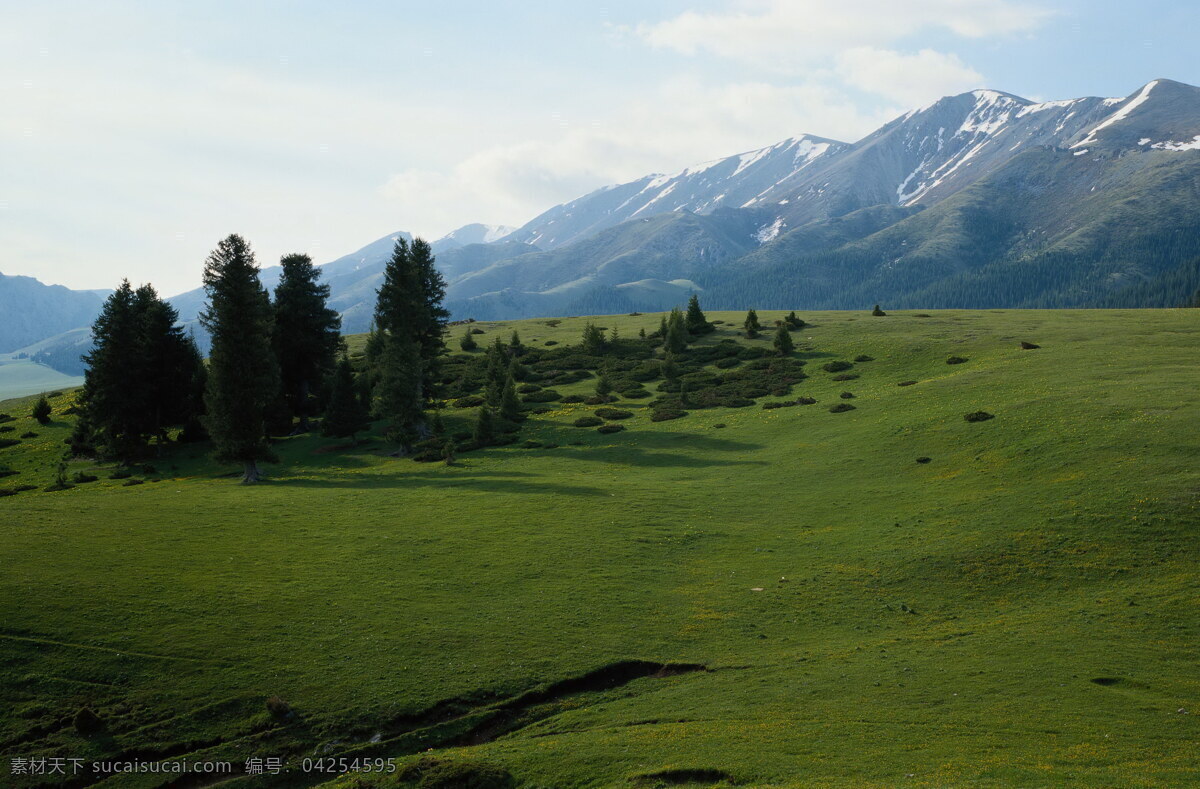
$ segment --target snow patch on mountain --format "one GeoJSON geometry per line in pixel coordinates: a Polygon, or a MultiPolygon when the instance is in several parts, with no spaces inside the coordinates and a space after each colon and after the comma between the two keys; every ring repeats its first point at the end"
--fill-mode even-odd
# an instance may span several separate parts
{"type": "Polygon", "coordinates": [[[1149,98],[1154,89],[1160,82],[1156,80],[1147,84],[1136,97],[1131,100],[1103,122],[1091,130],[1085,138],[1071,147],[1076,148],[1097,143],[1096,134],[1101,131],[1126,118],[1138,107],[1145,103],[1149,98]]]}

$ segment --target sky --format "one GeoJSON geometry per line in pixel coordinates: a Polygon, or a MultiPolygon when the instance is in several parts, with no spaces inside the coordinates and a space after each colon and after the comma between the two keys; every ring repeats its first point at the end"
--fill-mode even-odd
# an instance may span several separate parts
{"type": "Polygon", "coordinates": [[[853,142],[901,113],[944,96],[987,86],[1036,100],[1128,95],[1155,77],[1200,84],[1193,32],[1200,28],[1200,4],[1175,0],[1045,0],[752,0],[525,2],[179,2],[165,0],[32,3],[0,0],[0,272],[80,289],[113,288],[125,277],[172,295],[198,286],[205,256],[221,238],[236,231],[250,240],[263,267],[294,251],[325,263],[400,229],[433,239],[472,221],[519,226],[552,206],[602,186],[749,150],[804,133],[853,142]]]}

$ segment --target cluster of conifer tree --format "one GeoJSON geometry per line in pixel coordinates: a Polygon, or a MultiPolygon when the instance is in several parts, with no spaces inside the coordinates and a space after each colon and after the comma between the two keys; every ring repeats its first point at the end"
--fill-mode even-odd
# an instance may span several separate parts
{"type": "Polygon", "coordinates": [[[309,430],[311,417],[324,413],[322,429],[328,435],[353,436],[367,427],[373,414],[387,420],[388,435],[405,444],[426,430],[423,406],[432,393],[447,313],[441,306],[445,286],[425,241],[398,241],[381,286],[365,371],[356,375],[344,352],[338,314],[327,306],[329,291],[308,255],[286,255],[281,261],[281,276],[272,298],[261,282],[253,251],[243,238],[233,234],[219,243],[206,260],[203,280],[209,301],[199,320],[212,338],[207,365],[192,338],[178,325],[178,313],[147,285],[135,290],[125,281],[107,301],[93,328],[94,348],[84,359],[87,367],[76,429],[70,441],[73,452],[132,462],[155,444],[167,443],[172,428],[179,428],[178,440],[211,438],[218,461],[243,464],[246,483],[260,479],[259,462],[274,459],[268,436],[309,430]]]}

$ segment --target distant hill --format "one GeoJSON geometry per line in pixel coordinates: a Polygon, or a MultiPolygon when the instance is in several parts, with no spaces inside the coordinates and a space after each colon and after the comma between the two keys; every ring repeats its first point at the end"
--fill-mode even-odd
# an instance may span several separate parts
{"type": "Polygon", "coordinates": [[[57,285],[46,285],[31,277],[0,275],[0,353],[12,352],[50,336],[91,323],[108,293],[101,291],[76,291],[57,285]]]}

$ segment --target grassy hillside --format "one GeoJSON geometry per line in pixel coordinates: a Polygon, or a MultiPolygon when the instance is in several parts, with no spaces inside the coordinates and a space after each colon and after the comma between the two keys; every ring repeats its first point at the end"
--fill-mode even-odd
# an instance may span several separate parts
{"type": "MultiPolygon", "coordinates": [[[[0,500],[0,757],[46,755],[183,760],[287,755],[292,772],[229,785],[305,786],[333,777],[299,771],[305,756],[398,756],[401,768],[424,756],[494,766],[527,788],[737,785],[763,787],[1196,786],[1200,688],[1196,667],[1200,481],[1199,310],[1062,312],[811,313],[797,337],[809,377],[795,387],[813,406],[701,410],[674,421],[650,423],[642,400],[618,404],[636,413],[616,435],[571,426],[594,407],[558,404],[528,422],[521,437],[541,442],[465,453],[453,467],[392,458],[378,438],[357,447],[308,435],[282,441],[268,484],[244,488],[190,445],[123,480],[102,478],[60,492],[26,491],[0,500]],[[82,736],[71,721],[84,705],[100,714],[106,730],[82,736]],[[821,364],[860,357],[852,380],[834,381],[821,364]],[[269,713],[264,700],[278,695],[292,711],[269,713]],[[963,415],[982,410],[996,418],[971,424],[963,415]]],[[[0,404],[14,431],[40,434],[0,451],[0,462],[19,472],[0,483],[47,485],[71,417],[36,427],[28,399],[0,404]]],[[[480,346],[517,328],[527,345],[576,342],[585,319],[481,324],[480,346]]],[[[659,315],[598,318],[627,337],[658,327],[659,315]]],[[[340,779],[339,786],[409,786],[399,774],[340,779]]],[[[112,778],[104,786],[164,786],[161,775],[112,778]]],[[[464,429],[472,412],[448,408],[448,429],[464,429]]],[[[595,380],[554,387],[564,394],[591,391],[595,380]]],[[[726,324],[705,343],[734,336],[726,324]]],[[[741,314],[709,313],[732,324],[741,314]]]]}

